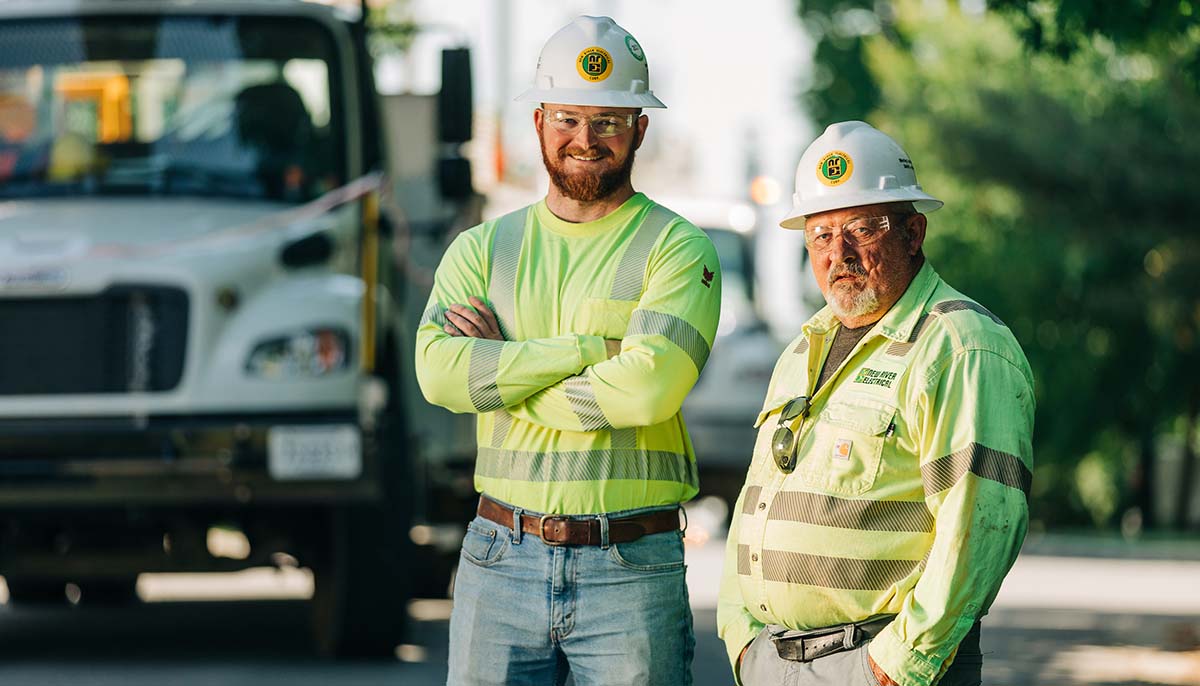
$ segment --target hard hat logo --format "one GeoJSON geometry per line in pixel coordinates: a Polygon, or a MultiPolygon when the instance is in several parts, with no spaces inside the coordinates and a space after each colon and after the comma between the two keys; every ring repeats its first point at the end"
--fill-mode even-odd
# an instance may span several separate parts
{"type": "Polygon", "coordinates": [[[605,80],[611,74],[613,62],[610,53],[598,46],[592,46],[584,50],[579,54],[576,64],[580,76],[589,82],[597,82],[605,80]]]}
{"type": "Polygon", "coordinates": [[[854,171],[853,162],[849,155],[841,151],[832,151],[822,157],[817,166],[817,176],[822,183],[828,186],[836,186],[848,180],[854,171]]]}
{"type": "Polygon", "coordinates": [[[625,38],[625,43],[631,55],[639,61],[644,61],[645,57],[641,47],[633,37],[632,35],[627,35],[625,38]]]}

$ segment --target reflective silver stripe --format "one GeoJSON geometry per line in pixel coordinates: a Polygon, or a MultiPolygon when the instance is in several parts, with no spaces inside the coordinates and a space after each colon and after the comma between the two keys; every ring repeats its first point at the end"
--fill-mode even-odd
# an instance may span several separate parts
{"type": "Polygon", "coordinates": [[[1028,498],[1033,475],[1019,457],[989,448],[973,442],[970,446],[921,466],[922,478],[926,496],[931,496],[954,486],[968,471],[981,478],[997,482],[1020,491],[1028,498]]]}
{"type": "Polygon", "coordinates": [[[492,446],[496,448],[502,448],[513,421],[512,415],[505,410],[502,409],[495,412],[493,416],[494,423],[492,437],[492,446]]]}
{"type": "Polygon", "coordinates": [[[631,428],[615,429],[611,430],[611,448],[618,450],[631,450],[637,448],[638,435],[636,426],[631,428]]]}
{"type": "Polygon", "coordinates": [[[894,342],[887,348],[886,353],[893,356],[905,356],[913,347],[929,321],[929,314],[940,316],[954,312],[963,311],[972,311],[984,316],[1001,326],[1006,326],[1002,320],[981,305],[972,301],[962,300],[952,300],[937,303],[933,305],[928,313],[922,315],[915,326],[908,340],[904,342],[894,342]]]}
{"type": "Polygon", "coordinates": [[[686,352],[694,363],[698,373],[703,369],[710,352],[709,345],[700,332],[688,322],[676,316],[649,310],[638,309],[632,313],[625,336],[642,335],[662,335],[686,352]]]}
{"type": "Polygon", "coordinates": [[[846,529],[903,532],[931,532],[933,528],[933,518],[924,501],[890,501],[852,500],[805,492],[783,491],[774,498],[767,519],[798,522],[846,529]]]}
{"type": "Polygon", "coordinates": [[[887,349],[886,353],[893,356],[903,357],[910,351],[915,344],[929,320],[929,314],[925,313],[921,315],[907,341],[901,342],[892,342],[887,349]]]}
{"type": "Polygon", "coordinates": [[[975,312],[989,318],[998,325],[1005,326],[1004,322],[995,315],[981,305],[972,301],[960,300],[938,302],[931,308],[931,312],[940,315],[960,311],[967,310],[975,312]]]}
{"type": "Polygon", "coordinates": [[[809,346],[809,342],[807,338],[804,338],[797,344],[793,350],[793,354],[803,354],[808,350],[809,346]]]}
{"type": "Polygon", "coordinates": [[[499,391],[497,382],[501,355],[503,350],[504,342],[485,339],[473,339],[472,344],[468,372],[468,391],[473,405],[478,412],[490,412],[503,408],[504,404],[499,391]]]}
{"type": "Polygon", "coordinates": [[[869,560],[849,558],[838,558],[764,549],[762,554],[763,576],[765,580],[847,590],[886,590],[922,566],[921,560],[869,560]]]}
{"type": "Polygon", "coordinates": [[[762,486],[747,486],[745,493],[742,511],[743,514],[754,514],[756,508],[761,494],[762,486]]]}
{"type": "Polygon", "coordinates": [[[737,547],[737,574],[747,576],[751,575],[749,545],[739,544],[737,547]]]}
{"type": "Polygon", "coordinates": [[[432,322],[437,324],[441,327],[445,326],[447,322],[446,316],[445,316],[447,309],[438,305],[433,305],[424,312],[418,324],[418,328],[432,322]]]}
{"type": "Polygon", "coordinates": [[[697,486],[696,467],[686,455],[666,451],[634,450],[596,450],[541,452],[506,450],[481,447],[478,452],[476,476],[533,482],[554,482],[636,480],[665,481],[697,486]]]}
{"type": "Polygon", "coordinates": [[[589,377],[585,374],[572,376],[562,380],[564,390],[573,410],[580,422],[583,431],[595,431],[611,427],[597,401],[589,377]]]}
{"type": "Polygon", "coordinates": [[[515,298],[516,278],[522,246],[522,240],[529,208],[527,207],[505,215],[498,220],[493,240],[490,261],[488,296],[505,340],[514,340],[513,336],[515,325],[515,298]]]}
{"type": "Polygon", "coordinates": [[[666,226],[679,215],[661,206],[655,205],[647,213],[634,237],[630,240],[615,272],[610,298],[614,300],[634,301],[639,299],[642,293],[650,253],[659,235],[666,226]]]}

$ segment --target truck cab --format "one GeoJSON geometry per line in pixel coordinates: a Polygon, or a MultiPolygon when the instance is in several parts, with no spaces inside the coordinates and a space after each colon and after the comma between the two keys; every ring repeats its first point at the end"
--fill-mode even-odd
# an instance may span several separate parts
{"type": "MultiPolygon", "coordinates": [[[[313,628],[318,648],[328,654],[389,654],[400,638],[409,590],[415,471],[404,368],[408,354],[408,294],[396,229],[410,222],[389,191],[386,151],[362,17],[335,7],[293,0],[116,1],[16,0],[0,5],[0,173],[0,466],[0,566],[13,604],[62,601],[67,583],[80,591],[82,603],[131,597],[141,572],[228,571],[267,564],[299,564],[314,570],[313,628]],[[235,531],[249,543],[243,554],[218,556],[205,543],[213,530],[235,531]]],[[[451,216],[466,207],[459,192],[440,202],[451,216]]]]}

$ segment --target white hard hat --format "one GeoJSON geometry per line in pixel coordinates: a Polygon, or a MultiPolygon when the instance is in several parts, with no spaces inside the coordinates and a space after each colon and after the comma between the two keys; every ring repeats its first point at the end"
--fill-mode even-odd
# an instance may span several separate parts
{"type": "Polygon", "coordinates": [[[917,181],[912,162],[905,151],[892,138],[862,121],[848,121],[831,124],[805,151],[797,168],[793,210],[779,225],[788,229],[804,229],[806,216],[831,210],[883,203],[912,201],[917,212],[930,212],[940,208],[944,203],[925,193],[917,181]]]}
{"type": "Polygon", "coordinates": [[[607,106],[641,108],[663,108],[667,107],[649,90],[648,66],[642,48],[634,37],[608,17],[580,16],[551,36],[543,48],[537,66],[534,86],[518,96],[517,100],[592,106],[607,106]]]}

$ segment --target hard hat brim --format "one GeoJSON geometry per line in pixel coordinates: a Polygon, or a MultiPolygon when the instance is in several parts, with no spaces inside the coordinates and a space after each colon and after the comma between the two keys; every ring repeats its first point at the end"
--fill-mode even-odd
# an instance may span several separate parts
{"type": "Polygon", "coordinates": [[[666,105],[649,91],[640,93],[602,90],[576,89],[544,89],[535,87],[527,90],[515,98],[516,101],[529,102],[546,102],[571,105],[588,106],[605,106],[635,108],[656,108],[667,109],[666,105]]]}
{"type": "Polygon", "coordinates": [[[807,216],[827,211],[886,203],[905,202],[912,202],[917,212],[926,213],[935,211],[943,206],[943,202],[914,187],[901,191],[889,190],[865,191],[848,195],[834,195],[812,198],[794,205],[791,211],[779,224],[783,229],[804,230],[807,216]]]}

